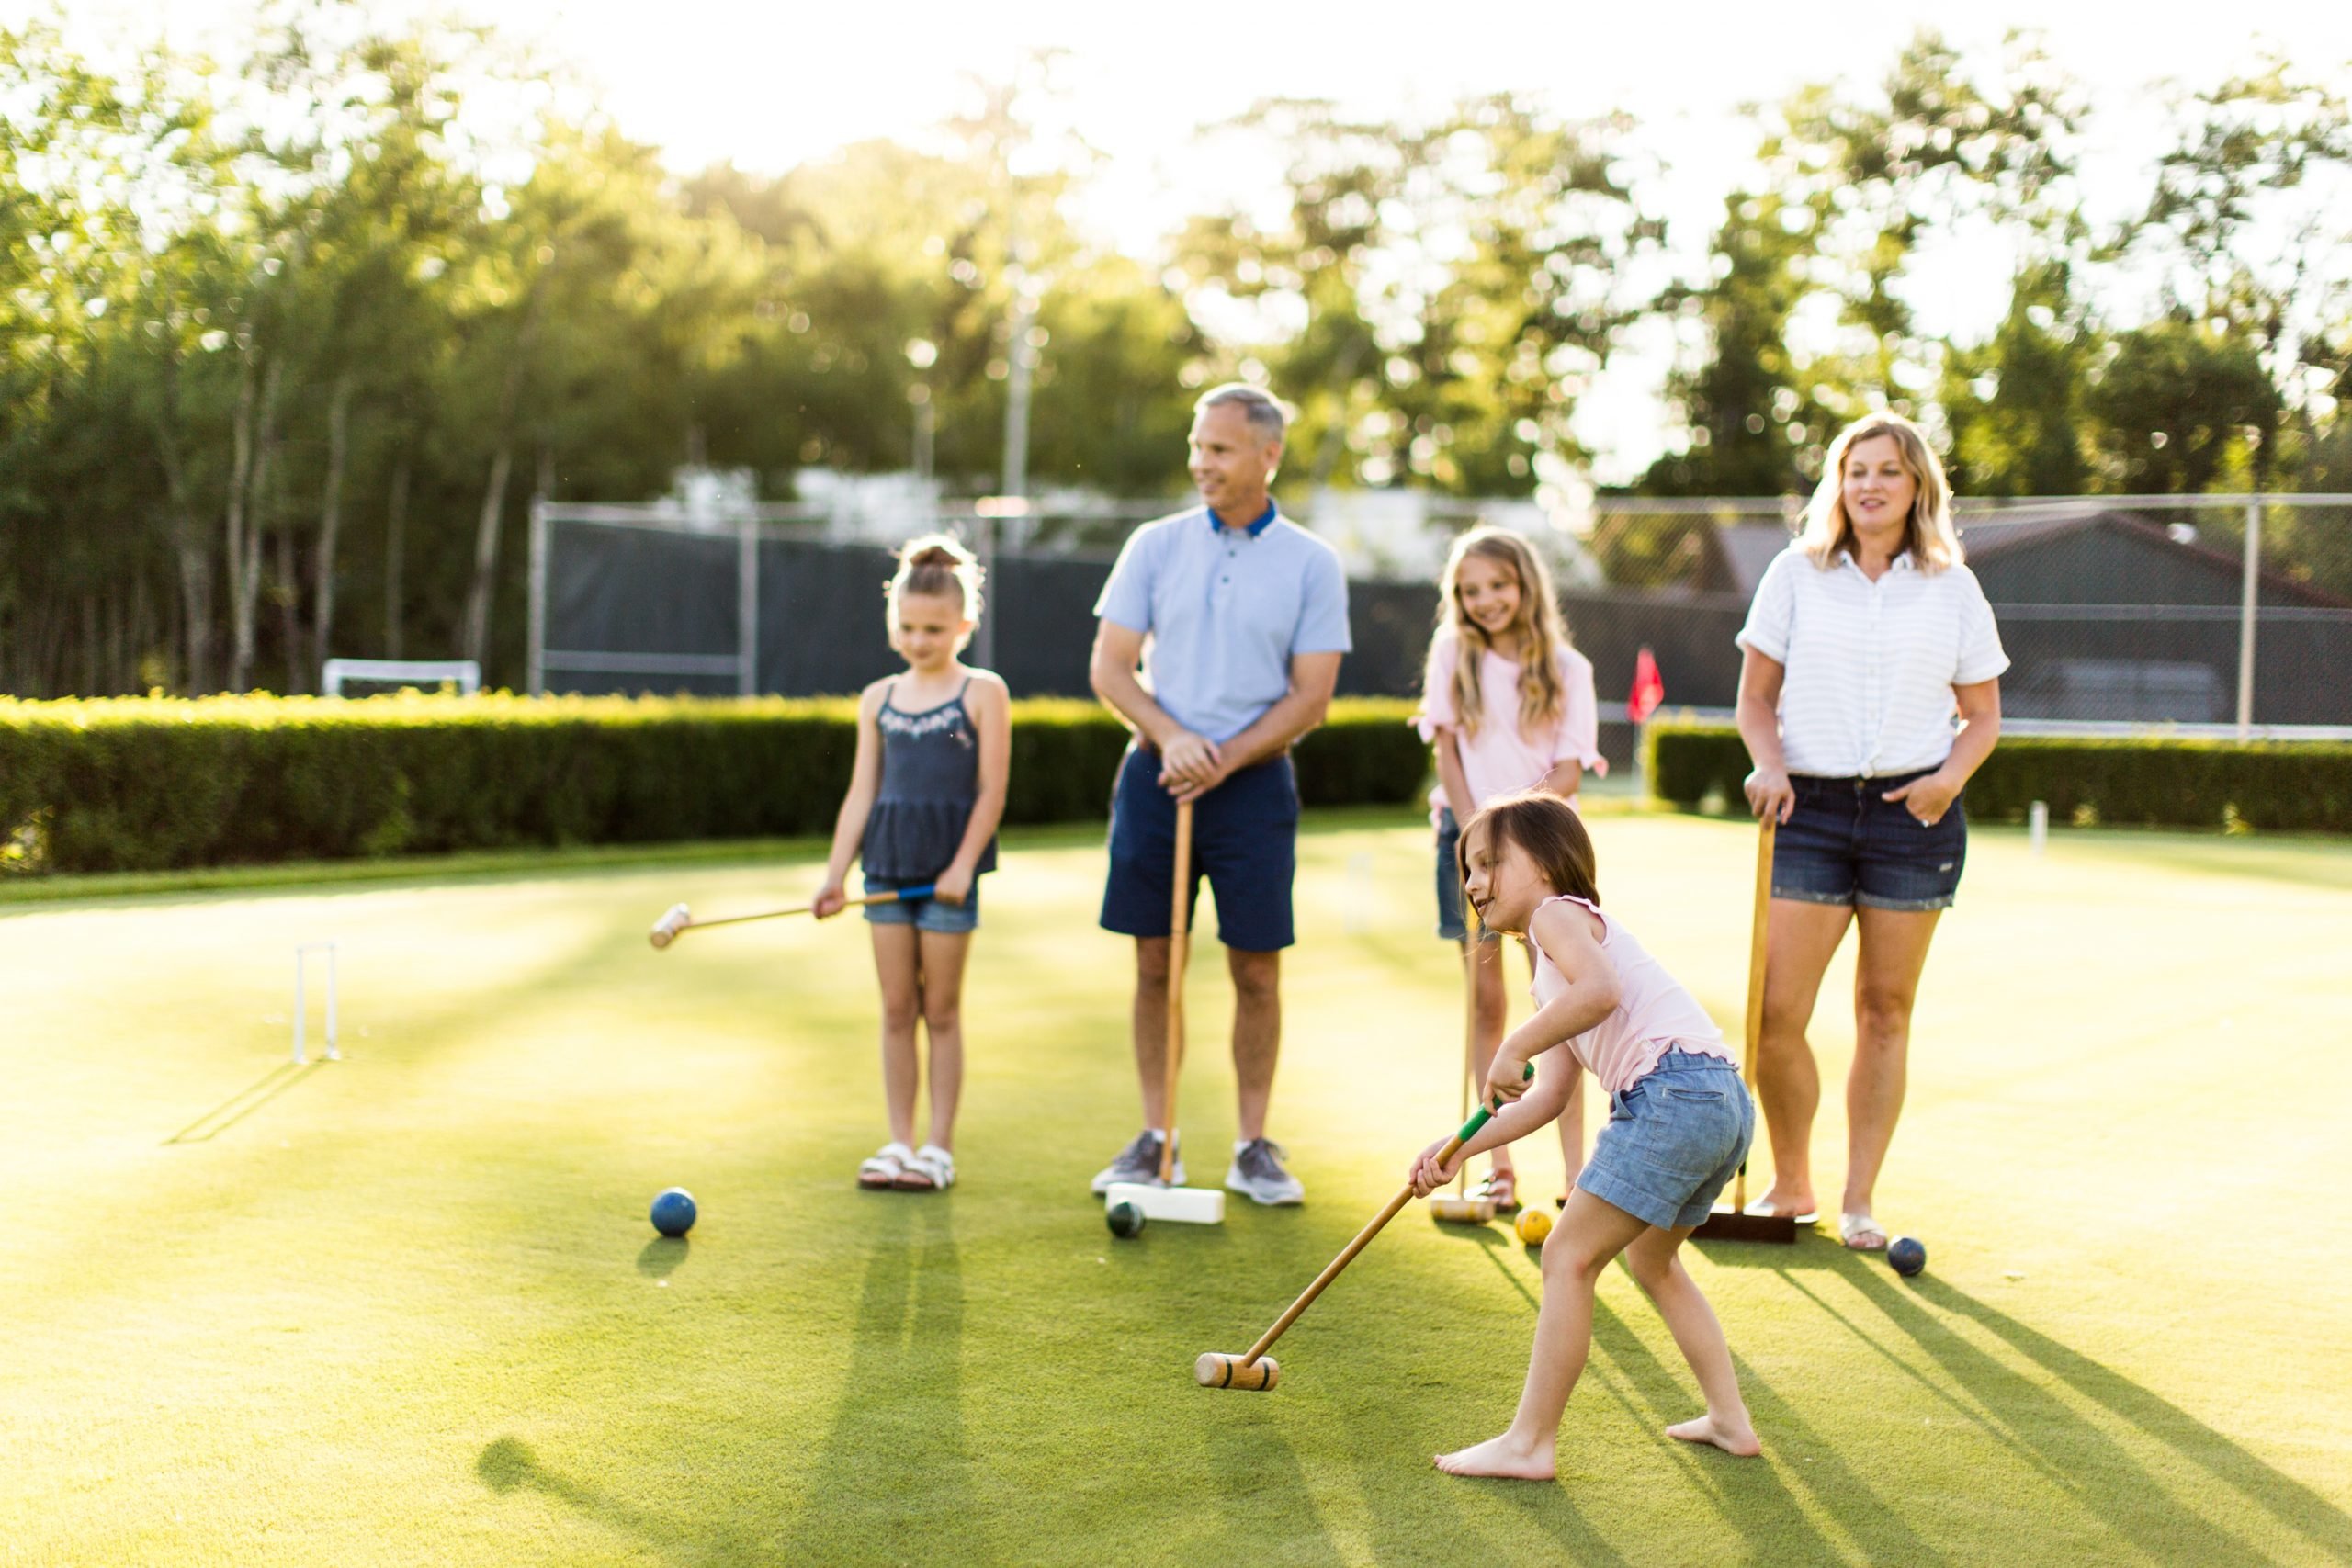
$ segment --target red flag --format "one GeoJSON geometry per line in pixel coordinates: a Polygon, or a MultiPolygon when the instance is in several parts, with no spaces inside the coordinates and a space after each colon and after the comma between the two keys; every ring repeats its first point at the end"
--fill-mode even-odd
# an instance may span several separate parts
{"type": "Polygon", "coordinates": [[[1650,648],[1645,644],[1639,649],[1633,683],[1626,705],[1628,719],[1638,725],[1645,722],[1662,704],[1665,693],[1662,677],[1650,648]]]}

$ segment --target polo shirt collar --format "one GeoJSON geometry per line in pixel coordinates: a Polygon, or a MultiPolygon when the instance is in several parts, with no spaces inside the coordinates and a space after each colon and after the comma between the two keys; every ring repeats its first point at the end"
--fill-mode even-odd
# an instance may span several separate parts
{"type": "MultiPolygon", "coordinates": [[[[1277,504],[1270,498],[1266,508],[1260,516],[1247,526],[1247,531],[1253,539],[1259,536],[1278,518],[1277,504]]],[[[1204,515],[1214,531],[1223,532],[1225,525],[1213,507],[1204,507],[1204,515]]]]}
{"type": "MultiPolygon", "coordinates": [[[[1890,570],[1917,570],[1917,567],[1912,552],[1907,549],[1898,553],[1890,563],[1890,570]]],[[[1838,551],[1838,560],[1843,564],[1854,566],[1859,571],[1859,562],[1850,549],[1842,548],[1838,551]]]]}

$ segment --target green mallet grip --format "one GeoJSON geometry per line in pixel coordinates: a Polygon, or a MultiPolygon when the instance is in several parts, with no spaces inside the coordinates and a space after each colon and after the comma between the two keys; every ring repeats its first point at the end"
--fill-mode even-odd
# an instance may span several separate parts
{"type": "MultiPolygon", "coordinates": [[[[1455,1142],[1457,1146],[1465,1144],[1477,1134],[1499,1108],[1499,1099],[1492,1105],[1482,1103],[1456,1134],[1455,1142]]],[[[1527,1064],[1523,1069],[1523,1081],[1532,1079],[1533,1076],[1532,1064],[1527,1064]]]]}

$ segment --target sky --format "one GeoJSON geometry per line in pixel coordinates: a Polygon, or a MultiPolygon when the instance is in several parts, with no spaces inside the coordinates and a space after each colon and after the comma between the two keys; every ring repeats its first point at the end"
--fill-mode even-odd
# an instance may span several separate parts
{"type": "MultiPolygon", "coordinates": [[[[1437,111],[1462,95],[1509,89],[1535,93],[1569,117],[1627,110],[1669,172],[1652,193],[1685,259],[1701,258],[1725,192],[1747,166],[1756,139],[1738,111],[1811,82],[1872,84],[1917,29],[1933,26],[1970,59],[1996,60],[2010,28],[2040,28],[2049,52],[2088,88],[2097,116],[2083,183],[2091,217],[2113,220],[2143,197],[2147,150],[2162,144],[2162,81],[2208,86],[2270,45],[2314,72],[2352,63],[2352,5],[2292,0],[2255,8],[2256,30],[2211,0],[1986,0],[1963,7],[1897,0],[1819,13],[1823,26],[1791,27],[1796,10],[1704,0],[1645,6],[1571,0],[1150,8],[1057,0],[818,6],[798,0],[449,0],[434,7],[482,21],[571,63],[625,132],[660,146],[681,170],[722,161],[773,174],[866,137],[913,139],[970,100],[970,77],[1006,78],[1034,49],[1066,50],[1057,66],[1067,118],[1105,158],[1076,216],[1104,242],[1146,257],[1184,214],[1265,205],[1273,172],[1204,144],[1197,130],[1271,96],[1334,97],[1348,108],[1398,118],[1437,111]]],[[[1964,246],[1925,257],[1914,291],[1923,327],[1932,333],[1983,331],[2006,305],[2007,263],[1964,246]]],[[[73,0],[74,23],[202,44],[237,37],[251,0],[73,0]]],[[[1623,452],[1611,467],[1638,466],[1655,454],[1660,355],[1653,346],[1591,396],[1587,442],[1623,452]]],[[[0,18],[21,15],[31,0],[0,0],[0,18]]]]}

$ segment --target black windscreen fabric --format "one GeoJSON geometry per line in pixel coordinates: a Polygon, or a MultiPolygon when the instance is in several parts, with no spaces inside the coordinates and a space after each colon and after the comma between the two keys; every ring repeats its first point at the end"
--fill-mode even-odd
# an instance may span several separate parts
{"type": "Polygon", "coordinates": [[[760,544],[757,680],[761,692],[791,695],[847,694],[856,693],[872,681],[904,668],[888,644],[884,591],[896,564],[890,552],[875,547],[833,545],[812,541],[766,539],[760,544]]]}
{"type": "Polygon", "coordinates": [[[737,675],[662,674],[622,671],[594,671],[551,669],[544,672],[544,689],[551,694],[652,696],[735,697],[740,693],[737,675]]]}
{"type": "Polygon", "coordinates": [[[1091,697],[1090,662],[1096,625],[1092,609],[1110,573],[1106,562],[1063,558],[999,556],[995,564],[986,613],[992,617],[996,669],[1016,694],[1091,697]]]}
{"type": "Polygon", "coordinates": [[[707,535],[557,519],[548,524],[546,646],[550,650],[616,655],[643,653],[734,657],[738,649],[737,540],[733,534],[707,535]]]}
{"type": "MultiPolygon", "coordinates": [[[[734,674],[687,675],[563,668],[561,654],[594,653],[620,664],[629,653],[733,658],[737,651],[737,536],[559,520],[551,525],[548,591],[548,690],[731,694],[734,674]]],[[[2065,604],[1995,604],[2014,667],[2004,679],[2005,706],[2018,716],[2204,721],[2234,705],[2238,626],[2228,607],[2152,605],[2132,617],[2073,613],[2065,604]]],[[[883,595],[894,561],[883,547],[770,537],[759,545],[758,690],[789,695],[847,694],[901,667],[888,644],[883,595]]],[[[1733,642],[1747,607],[1738,595],[1575,589],[1560,594],[1575,644],[1592,662],[1604,718],[1615,718],[1642,646],[1654,649],[1670,706],[1725,708],[1735,704],[1741,655],[1733,642]]],[[[995,667],[1017,695],[1089,696],[1094,604],[1110,569],[1104,558],[999,555],[987,594],[995,667]]],[[[2261,612],[2255,719],[2263,723],[2352,723],[2352,611],[2301,607],[2261,612]]],[[[1348,695],[1417,695],[1438,597],[1433,583],[1355,581],[1350,588],[1353,653],[1343,662],[1339,691],[1348,695]]]]}

